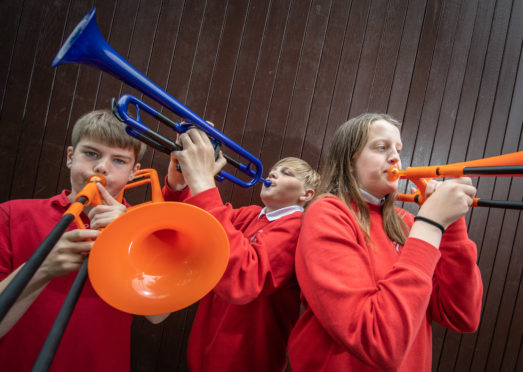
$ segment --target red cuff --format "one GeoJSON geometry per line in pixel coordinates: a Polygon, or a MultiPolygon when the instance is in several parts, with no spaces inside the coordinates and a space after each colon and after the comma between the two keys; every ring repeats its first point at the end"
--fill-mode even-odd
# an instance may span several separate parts
{"type": "Polygon", "coordinates": [[[210,210],[224,205],[223,200],[222,202],[221,196],[217,187],[213,187],[213,188],[203,191],[195,195],[193,195],[184,200],[186,202],[206,210],[210,210]]]}
{"type": "Polygon", "coordinates": [[[162,197],[163,195],[165,201],[173,201],[180,202],[184,201],[191,196],[190,190],[188,186],[183,189],[178,191],[177,190],[173,190],[168,184],[167,180],[167,176],[166,176],[164,181],[164,185],[162,189],[162,197]]]}

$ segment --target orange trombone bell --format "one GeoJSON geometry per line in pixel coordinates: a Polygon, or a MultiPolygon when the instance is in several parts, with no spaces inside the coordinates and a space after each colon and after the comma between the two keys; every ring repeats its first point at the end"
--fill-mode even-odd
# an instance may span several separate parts
{"type": "Polygon", "coordinates": [[[89,277],[94,289],[103,300],[119,310],[138,315],[153,315],[176,311],[191,305],[207,294],[217,283],[223,274],[227,265],[229,256],[229,241],[224,229],[218,220],[209,213],[197,207],[184,203],[163,201],[156,172],[152,170],[138,171],[136,176],[140,185],[151,180],[152,201],[129,208],[127,212],[108,225],[97,238],[90,253],[88,267],[89,277]]]}

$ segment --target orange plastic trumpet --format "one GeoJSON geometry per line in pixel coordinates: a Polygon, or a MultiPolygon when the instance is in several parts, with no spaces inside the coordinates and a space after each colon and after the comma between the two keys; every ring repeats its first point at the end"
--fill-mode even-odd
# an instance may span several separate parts
{"type": "MultiPolygon", "coordinates": [[[[417,187],[417,191],[411,194],[397,194],[397,200],[407,202],[415,202],[421,205],[426,199],[426,186],[428,181],[433,178],[449,177],[476,176],[503,176],[514,177],[523,176],[523,151],[470,161],[445,165],[417,167],[412,167],[402,170],[395,166],[391,166],[388,171],[388,177],[391,182],[400,179],[410,179],[417,187]]],[[[477,207],[481,206],[488,207],[523,210],[523,202],[487,200],[475,198],[472,205],[473,207],[477,207]]]]}

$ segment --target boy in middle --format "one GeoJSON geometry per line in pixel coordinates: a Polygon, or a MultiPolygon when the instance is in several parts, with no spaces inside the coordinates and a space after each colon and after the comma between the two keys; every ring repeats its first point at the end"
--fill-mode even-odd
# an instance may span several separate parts
{"type": "MultiPolygon", "coordinates": [[[[285,158],[277,162],[269,172],[270,187],[263,186],[260,195],[265,208],[255,205],[235,209],[228,203],[223,203],[213,178],[227,162],[221,154],[216,160],[211,142],[205,133],[197,129],[192,129],[179,137],[184,149],[172,153],[164,194],[166,200],[184,201],[208,211],[220,221],[229,237],[230,245],[230,259],[223,277],[213,290],[200,301],[190,335],[188,347],[188,363],[192,372],[211,371],[284,371],[286,366],[286,348],[289,334],[299,315],[300,299],[294,268],[294,256],[301,223],[303,208],[313,197],[320,177],[304,160],[296,158],[285,158]],[[179,161],[182,173],[175,169],[179,161]],[[190,188],[190,197],[187,189],[183,190],[186,185],[190,188]]],[[[157,322],[166,318],[159,315],[157,322]]]]}

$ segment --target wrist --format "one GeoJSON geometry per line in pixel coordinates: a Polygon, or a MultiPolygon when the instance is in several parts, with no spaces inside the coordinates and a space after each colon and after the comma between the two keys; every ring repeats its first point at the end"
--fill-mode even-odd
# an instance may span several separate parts
{"type": "Polygon", "coordinates": [[[202,179],[196,180],[192,182],[190,181],[188,182],[190,190],[192,195],[195,195],[199,193],[213,188],[216,187],[215,181],[214,180],[214,176],[213,178],[207,179],[202,179]]]}
{"type": "Polygon", "coordinates": [[[440,231],[441,231],[441,234],[444,234],[445,230],[445,227],[438,222],[426,217],[422,216],[416,216],[414,219],[415,222],[418,221],[431,225],[435,227],[440,231]]]}

